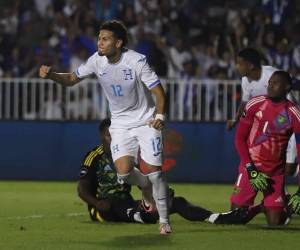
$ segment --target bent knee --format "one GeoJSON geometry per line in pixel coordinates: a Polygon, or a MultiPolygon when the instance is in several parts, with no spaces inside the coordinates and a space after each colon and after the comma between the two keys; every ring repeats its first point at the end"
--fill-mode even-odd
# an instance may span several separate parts
{"type": "Polygon", "coordinates": [[[265,209],[266,214],[267,222],[269,226],[277,226],[284,225],[287,218],[287,214],[284,208],[278,207],[274,207],[272,208],[266,208],[266,211],[265,209]]]}
{"type": "Polygon", "coordinates": [[[125,156],[121,157],[114,162],[118,173],[122,175],[128,174],[133,168],[134,166],[134,158],[129,156],[125,156]]]}

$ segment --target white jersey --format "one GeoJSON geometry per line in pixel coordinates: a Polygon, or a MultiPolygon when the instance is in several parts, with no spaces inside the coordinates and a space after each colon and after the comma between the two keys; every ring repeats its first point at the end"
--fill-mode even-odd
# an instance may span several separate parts
{"type": "Polygon", "coordinates": [[[105,93],[108,100],[111,113],[111,128],[126,128],[142,126],[146,124],[153,119],[155,108],[155,104],[150,91],[149,90],[159,84],[160,82],[157,76],[147,63],[145,56],[132,50],[128,50],[123,52],[118,63],[112,64],[109,63],[106,56],[99,56],[97,52],[90,57],[85,64],[82,64],[75,72],[78,78],[82,78],[94,73],[97,77],[105,93]]]}
{"type": "Polygon", "coordinates": [[[246,77],[242,77],[242,101],[244,102],[248,102],[251,98],[259,95],[263,95],[267,94],[267,90],[268,82],[271,76],[277,69],[271,66],[262,66],[261,76],[259,80],[255,81],[256,80],[248,81],[250,80],[246,77]]]}

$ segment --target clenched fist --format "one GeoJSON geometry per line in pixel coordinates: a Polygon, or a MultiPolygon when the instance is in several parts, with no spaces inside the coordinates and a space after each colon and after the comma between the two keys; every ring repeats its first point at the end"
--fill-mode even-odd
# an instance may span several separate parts
{"type": "Polygon", "coordinates": [[[51,70],[51,67],[50,66],[42,65],[39,70],[39,75],[40,77],[45,79],[49,77],[48,76],[51,70]]]}

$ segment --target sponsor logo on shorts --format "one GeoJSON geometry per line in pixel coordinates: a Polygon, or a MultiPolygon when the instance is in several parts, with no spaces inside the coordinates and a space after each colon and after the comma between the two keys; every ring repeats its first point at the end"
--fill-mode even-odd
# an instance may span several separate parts
{"type": "Polygon", "coordinates": [[[119,151],[119,147],[117,143],[116,145],[112,146],[113,152],[114,153],[120,152],[119,151]]]}
{"type": "Polygon", "coordinates": [[[283,199],[280,195],[275,201],[277,203],[283,203],[283,199]]]}

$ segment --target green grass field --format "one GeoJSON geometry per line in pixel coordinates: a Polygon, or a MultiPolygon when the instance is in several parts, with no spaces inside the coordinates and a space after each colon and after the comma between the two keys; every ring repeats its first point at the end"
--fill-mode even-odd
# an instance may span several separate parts
{"type": "MultiPolygon", "coordinates": [[[[158,234],[158,225],[150,225],[115,223],[96,223],[90,222],[85,206],[76,195],[76,182],[1,182],[0,183],[0,249],[74,249],[168,249],[201,249],[244,250],[249,249],[253,250],[278,249],[298,249],[300,244],[300,216],[295,216],[288,227],[275,229],[266,228],[263,215],[257,216],[248,226],[231,226],[213,225],[202,222],[189,222],[176,215],[172,215],[173,235],[163,237],[158,234]]],[[[228,198],[231,191],[231,185],[170,184],[177,194],[185,197],[192,202],[215,211],[226,211],[229,206],[228,198]]],[[[139,197],[138,191],[134,190],[135,197],[139,197]]],[[[289,191],[294,191],[296,187],[291,187],[289,191]]]]}

